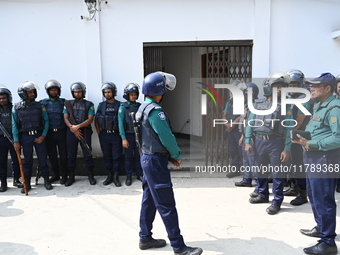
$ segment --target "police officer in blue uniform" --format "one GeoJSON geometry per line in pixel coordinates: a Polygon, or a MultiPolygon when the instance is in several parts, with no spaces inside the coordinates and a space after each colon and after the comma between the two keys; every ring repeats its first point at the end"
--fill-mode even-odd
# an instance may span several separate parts
{"type": "MultiPolygon", "coordinates": [[[[1,180],[0,192],[5,192],[7,189],[7,170],[8,152],[10,152],[12,162],[12,166],[13,186],[22,188],[22,184],[19,180],[20,172],[18,160],[17,155],[12,144],[0,129],[0,182],[1,180]]],[[[0,121],[4,127],[11,136],[12,132],[12,122],[11,118],[12,106],[12,95],[9,89],[7,89],[4,85],[0,84],[0,121]]]]}
{"type": "MultiPolygon", "coordinates": [[[[233,112],[233,98],[231,98],[226,104],[226,106],[223,112],[222,120],[223,119],[224,119],[228,121],[225,125],[226,127],[229,151],[231,155],[231,161],[232,159],[231,166],[236,167],[236,171],[233,171],[226,174],[227,178],[231,178],[240,175],[240,168],[242,164],[242,146],[239,145],[239,141],[241,137],[241,133],[237,127],[237,125],[231,125],[231,122],[238,123],[240,119],[240,115],[234,115],[233,112]]],[[[242,82],[238,80],[237,80],[233,82],[233,85],[237,86],[242,82]]]]}
{"type": "MultiPolygon", "coordinates": [[[[49,126],[49,121],[45,106],[35,100],[37,97],[37,91],[38,87],[33,81],[27,81],[18,88],[18,94],[23,101],[14,104],[12,112],[12,128],[15,151],[20,151],[22,145],[24,158],[23,167],[26,183],[27,190],[31,190],[30,179],[31,181],[33,162],[33,147],[35,148],[41,173],[44,179],[44,185],[47,190],[51,190],[52,186],[49,180],[49,168],[47,164],[47,155],[45,138],[47,134],[49,126]]],[[[20,193],[25,193],[23,188],[20,193]]]]}
{"type": "Polygon", "coordinates": [[[130,186],[132,182],[133,154],[135,157],[135,166],[137,178],[138,180],[142,181],[143,172],[140,163],[140,157],[136,141],[133,122],[131,117],[131,113],[135,114],[141,104],[135,101],[139,98],[139,85],[135,83],[129,83],[124,89],[123,98],[128,101],[121,103],[119,110],[118,116],[119,124],[119,129],[120,135],[122,139],[122,144],[125,156],[126,185],[130,186]]]}
{"type": "Polygon", "coordinates": [[[317,226],[311,229],[301,229],[300,232],[305,235],[313,237],[319,237],[320,239],[316,245],[304,249],[305,254],[325,254],[330,255],[337,254],[337,247],[335,242],[336,232],[335,234],[336,224],[336,209],[335,192],[340,164],[339,150],[340,146],[340,102],[333,94],[336,87],[336,81],[334,77],[331,73],[322,73],[321,75],[312,80],[306,82],[312,84],[311,91],[312,98],[318,102],[314,107],[313,114],[305,130],[310,132],[311,139],[309,140],[302,136],[299,136],[299,140],[292,141],[303,146],[303,158],[307,181],[307,192],[317,226]]]}
{"type": "Polygon", "coordinates": [[[52,183],[59,180],[61,184],[65,184],[67,180],[67,157],[66,134],[66,125],[64,121],[63,115],[63,111],[65,99],[60,97],[61,91],[61,85],[58,81],[54,80],[48,80],[45,85],[45,89],[49,97],[40,102],[45,106],[49,119],[49,130],[46,137],[46,142],[47,152],[53,173],[52,177],[50,178],[50,182],[52,183]],[[60,175],[62,176],[61,181],[60,179],[60,175]],[[59,161],[58,158],[58,153],[59,155],[59,161]]]}
{"type": "Polygon", "coordinates": [[[79,139],[83,138],[86,144],[80,143],[82,149],[86,167],[88,171],[88,180],[91,185],[95,185],[96,181],[94,177],[94,164],[92,156],[87,150],[92,150],[91,144],[92,130],[91,125],[93,121],[95,113],[93,103],[85,99],[86,91],[86,87],[84,83],[80,82],[75,82],[70,85],[70,89],[74,100],[70,100],[65,102],[63,111],[65,124],[68,127],[66,136],[67,140],[68,154],[68,161],[67,165],[68,173],[68,178],[64,186],[71,186],[75,181],[75,175],[76,161],[79,139]]]}
{"type": "Polygon", "coordinates": [[[256,187],[253,193],[257,193],[258,189],[258,185],[256,175],[256,173],[251,171],[250,169],[255,163],[255,147],[252,141],[253,139],[254,138],[251,139],[252,151],[251,153],[246,153],[244,149],[245,146],[244,141],[244,137],[247,124],[250,113],[249,106],[248,108],[247,102],[246,104],[248,95],[247,88],[252,88],[252,96],[253,100],[257,99],[258,97],[259,90],[256,84],[251,82],[249,82],[245,84],[246,86],[242,89],[244,94],[245,104],[244,115],[242,115],[240,119],[239,130],[242,135],[239,144],[242,145],[242,150],[243,166],[246,167],[251,167],[249,168],[244,168],[243,175],[243,179],[239,182],[235,182],[235,186],[242,187],[252,187],[252,179],[254,178],[255,179],[256,187]]]}
{"type": "MultiPolygon", "coordinates": [[[[289,175],[290,181],[290,185],[289,189],[284,191],[284,196],[297,196],[289,203],[296,206],[308,203],[306,187],[306,181],[305,174],[298,171],[292,171],[289,175]]],[[[293,143],[291,146],[290,157],[293,168],[290,169],[299,169],[303,164],[303,151],[301,146],[293,143]]],[[[290,83],[289,81],[288,87],[297,88],[302,88],[304,84],[304,74],[300,70],[293,69],[286,71],[290,78],[290,83]]],[[[297,124],[293,129],[301,130],[305,130],[306,125],[309,121],[309,116],[306,117],[298,108],[296,105],[291,106],[293,118],[297,124]]],[[[290,93],[290,98],[304,98],[306,95],[299,93],[290,93]]],[[[312,106],[310,102],[308,102],[303,104],[306,109],[312,112],[312,106]]]]}
{"type": "Polygon", "coordinates": [[[138,110],[136,117],[137,122],[141,123],[142,152],[141,163],[143,169],[144,175],[142,183],[143,189],[143,195],[140,219],[140,240],[139,247],[141,250],[164,247],[166,245],[166,241],[162,239],[153,239],[151,231],[156,212],[158,211],[165,225],[172,248],[177,255],[198,255],[202,253],[202,248],[197,248],[187,247],[180,232],[178,218],[172,186],[170,172],[168,168],[168,160],[178,168],[181,163],[181,158],[180,151],[175,138],[172,132],[169,120],[165,112],[159,104],[162,100],[163,96],[166,92],[166,88],[170,90],[174,90],[176,83],[176,78],[172,75],[160,72],[148,74],[144,79],[142,89],[142,93],[146,96],[145,100],[138,110]]]}
{"type": "Polygon", "coordinates": [[[101,88],[102,93],[106,100],[106,101],[99,103],[96,114],[95,123],[96,130],[99,136],[99,139],[104,158],[105,169],[109,173],[106,179],[103,183],[103,185],[107,185],[113,182],[116,187],[120,187],[121,183],[119,180],[120,163],[120,159],[122,154],[122,143],[121,138],[119,134],[118,119],[118,112],[121,102],[114,98],[117,94],[117,89],[115,84],[111,82],[104,82],[101,88]]]}
{"type": "MultiPolygon", "coordinates": [[[[291,114],[290,107],[287,107],[287,114],[283,116],[281,114],[281,109],[280,100],[278,100],[278,105],[272,114],[266,115],[256,115],[251,113],[249,117],[250,122],[246,129],[245,151],[249,153],[252,151],[252,147],[250,143],[252,136],[255,136],[255,145],[256,149],[255,160],[255,165],[261,167],[266,166],[271,167],[276,169],[280,169],[281,164],[289,159],[289,153],[291,144],[289,131],[291,127],[290,122],[286,121],[285,124],[288,127],[281,125],[282,121],[292,119],[291,114]],[[271,121],[277,119],[281,121],[271,121]]],[[[269,172],[272,172],[273,181],[273,185],[272,189],[274,194],[274,198],[271,205],[266,210],[268,214],[273,215],[280,211],[283,198],[284,179],[285,175],[282,171],[267,171],[267,169],[259,168],[258,173],[259,193],[257,197],[253,197],[249,199],[249,203],[265,203],[269,202],[268,180],[269,172]]],[[[273,74],[265,80],[263,88],[266,99],[256,100],[255,107],[258,110],[266,110],[272,108],[274,94],[272,89],[277,87],[277,96],[281,97],[281,87],[286,87],[289,80],[289,78],[286,73],[279,72],[273,74]]]]}

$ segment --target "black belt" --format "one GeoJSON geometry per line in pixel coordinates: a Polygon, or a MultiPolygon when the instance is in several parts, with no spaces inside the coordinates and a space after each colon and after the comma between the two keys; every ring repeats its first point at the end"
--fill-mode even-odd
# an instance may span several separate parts
{"type": "Polygon", "coordinates": [[[104,132],[109,133],[116,133],[119,131],[117,130],[103,130],[104,132]]]}
{"type": "Polygon", "coordinates": [[[152,155],[159,154],[159,155],[168,157],[169,155],[169,153],[162,153],[157,152],[153,153],[142,153],[145,155],[152,155]]]}
{"type": "Polygon", "coordinates": [[[35,135],[39,133],[41,131],[39,130],[31,130],[33,131],[21,132],[20,133],[20,134],[27,135],[35,135]]]}
{"type": "Polygon", "coordinates": [[[49,129],[50,132],[57,132],[62,130],[66,130],[65,129],[61,129],[53,128],[54,129],[49,129]]]}
{"type": "Polygon", "coordinates": [[[274,134],[272,135],[262,135],[255,133],[255,137],[256,137],[262,140],[268,140],[278,138],[282,138],[274,134]]]}
{"type": "MultiPolygon", "coordinates": [[[[308,151],[309,153],[309,151],[314,152],[319,152],[322,151],[314,147],[309,147],[308,149],[303,146],[302,147],[304,151],[308,151]]],[[[324,150],[323,152],[325,152],[324,150]]]]}

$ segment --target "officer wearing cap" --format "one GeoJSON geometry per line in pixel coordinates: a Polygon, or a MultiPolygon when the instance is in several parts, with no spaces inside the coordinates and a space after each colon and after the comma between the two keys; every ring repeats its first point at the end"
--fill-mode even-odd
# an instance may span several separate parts
{"type": "Polygon", "coordinates": [[[168,160],[178,168],[181,163],[181,159],[180,150],[171,129],[170,123],[167,115],[159,104],[162,100],[163,96],[166,92],[166,88],[170,90],[174,90],[176,83],[176,77],[170,74],[160,72],[156,72],[146,76],[143,81],[142,92],[146,97],[144,103],[140,106],[136,115],[136,121],[141,123],[142,152],[141,159],[141,164],[143,169],[144,175],[142,183],[143,189],[143,195],[140,219],[140,230],[139,234],[140,238],[139,248],[143,250],[151,248],[158,248],[166,246],[166,241],[162,239],[153,239],[152,234],[152,226],[157,209],[161,217],[165,226],[172,247],[176,255],[198,255],[202,253],[202,248],[197,248],[187,247],[180,232],[177,213],[170,174],[168,167],[168,160]]]}
{"type": "MultiPolygon", "coordinates": [[[[231,178],[240,175],[240,168],[242,164],[242,146],[239,145],[239,141],[241,137],[241,133],[237,127],[237,125],[232,125],[232,123],[238,123],[240,120],[240,115],[234,115],[233,110],[233,98],[231,98],[226,104],[224,111],[223,109],[223,114],[222,119],[228,120],[227,121],[226,125],[225,123],[227,134],[228,144],[228,148],[230,152],[231,156],[231,166],[236,167],[236,171],[230,172],[226,174],[227,178],[231,178]]],[[[245,84],[239,80],[235,80],[232,84],[236,86],[240,86],[240,84],[245,84]]]]}
{"type": "MultiPolygon", "coordinates": [[[[284,191],[284,196],[297,196],[289,203],[296,206],[308,203],[306,187],[306,181],[305,174],[298,171],[293,171],[289,173],[290,181],[290,188],[284,191]]],[[[301,146],[297,144],[292,144],[290,154],[291,163],[293,167],[289,169],[299,169],[303,164],[303,156],[302,158],[303,151],[301,146]]],[[[295,69],[287,70],[287,73],[290,77],[290,81],[287,87],[296,88],[302,88],[305,80],[304,75],[300,70],[295,69]]],[[[306,125],[309,121],[309,116],[306,117],[296,105],[291,106],[293,118],[297,124],[293,129],[301,130],[305,130],[306,125]]],[[[291,92],[290,95],[291,98],[304,98],[305,94],[291,92]]],[[[313,108],[313,104],[311,102],[307,102],[302,105],[312,113],[313,108]]]]}
{"type": "Polygon", "coordinates": [[[105,97],[106,101],[99,103],[96,114],[95,123],[96,130],[99,136],[100,143],[104,158],[105,168],[108,173],[107,179],[103,182],[103,185],[107,185],[113,182],[116,187],[120,187],[121,183],[119,180],[120,163],[120,159],[122,154],[122,143],[120,135],[119,137],[118,116],[118,112],[120,104],[120,101],[114,99],[117,94],[117,89],[115,84],[111,82],[104,82],[101,88],[103,96],[105,97]]]}
{"type": "Polygon", "coordinates": [[[53,173],[52,177],[50,178],[50,182],[52,183],[59,180],[61,184],[65,184],[67,180],[67,157],[66,134],[66,125],[63,118],[63,111],[65,99],[60,97],[61,91],[61,85],[58,81],[54,80],[48,80],[45,85],[45,90],[49,97],[40,102],[45,106],[48,116],[49,120],[49,130],[46,137],[46,142],[47,152],[53,173]],[[60,175],[62,176],[61,181],[60,179],[60,175]],[[58,158],[58,153],[59,155],[59,161],[58,158]]]}
{"type": "Polygon", "coordinates": [[[63,111],[65,124],[68,127],[66,136],[67,140],[68,154],[68,161],[67,165],[68,171],[68,178],[64,186],[71,186],[75,181],[75,177],[76,159],[79,140],[83,138],[86,144],[80,143],[82,149],[86,167],[88,171],[88,178],[90,185],[95,185],[96,181],[94,177],[94,164],[92,156],[88,151],[92,149],[91,144],[92,130],[91,125],[94,119],[95,112],[93,103],[85,99],[86,91],[86,87],[84,83],[80,82],[75,82],[70,85],[70,89],[74,100],[69,100],[65,102],[63,111]]]}
{"type": "Polygon", "coordinates": [[[139,85],[135,83],[128,83],[124,89],[123,98],[127,100],[120,105],[118,116],[119,124],[119,129],[120,135],[122,139],[122,144],[124,151],[125,157],[126,185],[130,186],[132,182],[133,154],[135,157],[135,167],[138,180],[142,181],[143,174],[142,169],[140,163],[140,157],[137,145],[134,131],[134,127],[131,115],[136,113],[141,103],[135,101],[139,98],[139,85]]]}
{"type": "MultiPolygon", "coordinates": [[[[12,117],[12,128],[15,151],[20,151],[22,145],[24,158],[23,167],[26,183],[27,190],[31,190],[30,179],[31,181],[33,162],[33,147],[35,148],[41,173],[44,179],[44,185],[47,190],[51,190],[52,186],[49,180],[49,169],[47,163],[47,155],[45,138],[47,134],[49,126],[49,121],[45,106],[39,102],[35,101],[37,97],[37,91],[38,87],[33,81],[27,81],[18,87],[18,94],[23,101],[13,104],[12,117]]],[[[20,193],[25,193],[23,188],[20,193]]]]}
{"type": "Polygon", "coordinates": [[[301,139],[292,142],[302,145],[304,149],[303,158],[307,181],[307,192],[317,226],[311,229],[301,229],[300,232],[305,235],[313,237],[319,237],[320,239],[316,245],[304,249],[305,254],[337,254],[337,247],[335,242],[336,232],[335,234],[336,224],[336,209],[335,192],[340,164],[339,152],[340,144],[340,102],[333,94],[336,87],[336,81],[334,77],[331,73],[323,73],[315,79],[307,81],[311,86],[311,92],[312,98],[318,102],[314,107],[313,115],[308,124],[305,130],[310,132],[311,139],[309,140],[301,136],[297,136],[301,139]]]}
{"type": "Polygon", "coordinates": [[[244,137],[247,124],[250,113],[250,111],[247,103],[248,93],[247,89],[252,87],[252,95],[253,103],[258,97],[259,90],[257,85],[255,83],[249,82],[250,83],[246,83],[246,85],[244,89],[243,89],[245,104],[244,115],[242,115],[240,119],[240,123],[238,127],[239,131],[242,135],[240,141],[239,140],[239,145],[243,146],[242,149],[243,166],[246,167],[251,167],[249,168],[244,168],[243,175],[243,179],[239,182],[235,182],[235,186],[242,187],[252,187],[252,178],[256,179],[255,180],[256,186],[254,192],[255,194],[258,193],[258,187],[257,178],[254,176],[257,174],[249,170],[255,163],[255,147],[253,143],[253,138],[251,139],[252,151],[251,153],[246,153],[244,149],[245,144],[244,143],[244,137]]]}
{"type": "MultiPolygon", "coordinates": [[[[270,115],[256,115],[251,113],[249,117],[249,124],[246,129],[245,142],[245,150],[247,153],[251,153],[252,149],[250,142],[252,136],[256,136],[254,141],[256,149],[255,156],[255,165],[260,166],[266,166],[275,169],[280,168],[282,162],[289,160],[289,153],[291,145],[289,134],[291,123],[288,121],[285,122],[285,127],[281,124],[283,120],[287,120],[292,119],[290,107],[287,107],[287,113],[283,117],[281,114],[281,107],[280,100],[282,87],[286,87],[289,80],[289,78],[286,73],[280,72],[273,74],[265,80],[263,88],[266,99],[255,100],[255,109],[260,110],[267,110],[272,108],[273,101],[275,96],[274,92],[277,91],[278,103],[276,109],[270,115]],[[279,121],[270,121],[272,120],[281,120],[279,121]]],[[[280,210],[283,199],[284,177],[284,173],[277,171],[272,171],[273,183],[272,189],[274,194],[274,198],[271,205],[266,209],[267,213],[271,215],[275,214],[280,210]]],[[[263,168],[259,168],[257,173],[258,177],[259,193],[257,197],[250,197],[249,202],[254,204],[259,203],[265,203],[269,202],[268,179],[269,171],[263,168]]]]}
{"type": "MultiPolygon", "coordinates": [[[[12,166],[13,186],[17,187],[22,188],[22,184],[19,180],[20,174],[19,164],[16,152],[15,151],[13,145],[10,141],[0,129],[0,182],[1,180],[0,192],[5,192],[7,189],[7,170],[8,152],[10,152],[12,162],[12,166]]],[[[0,121],[4,127],[11,136],[12,132],[12,122],[11,118],[12,106],[12,95],[9,89],[7,89],[4,85],[0,84],[0,121]]]]}

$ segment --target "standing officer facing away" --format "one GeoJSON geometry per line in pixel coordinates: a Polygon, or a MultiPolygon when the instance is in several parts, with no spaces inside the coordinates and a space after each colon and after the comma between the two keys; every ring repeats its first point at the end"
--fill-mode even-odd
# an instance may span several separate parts
{"type": "Polygon", "coordinates": [[[340,164],[339,152],[340,144],[340,102],[333,94],[336,87],[336,81],[333,75],[329,73],[322,73],[319,77],[306,82],[312,84],[311,89],[312,98],[319,102],[314,107],[313,115],[305,130],[310,132],[311,137],[310,141],[301,136],[297,136],[301,139],[292,142],[302,145],[304,150],[303,157],[307,181],[307,192],[315,219],[317,225],[312,229],[300,229],[301,233],[308,236],[321,238],[316,245],[304,249],[305,254],[329,254],[327,255],[337,254],[337,247],[335,242],[336,232],[335,234],[336,222],[336,209],[335,192],[338,176],[340,164]]]}
{"type": "MultiPolygon", "coordinates": [[[[12,162],[12,166],[13,186],[18,186],[16,187],[22,188],[22,184],[19,180],[20,172],[18,159],[15,151],[13,145],[0,129],[0,179],[1,183],[0,192],[5,192],[7,189],[7,172],[8,150],[10,153],[12,162]]],[[[0,121],[9,134],[12,134],[12,121],[11,117],[12,107],[12,95],[9,89],[7,89],[4,85],[0,84],[0,121]]]]}
{"type": "Polygon", "coordinates": [[[103,183],[103,185],[107,185],[113,182],[117,188],[121,186],[119,179],[120,162],[120,158],[122,153],[122,143],[120,135],[119,137],[118,116],[118,112],[120,104],[120,101],[113,99],[117,95],[117,91],[115,83],[110,82],[105,82],[102,86],[102,93],[106,100],[106,101],[99,103],[96,114],[95,124],[96,130],[99,136],[99,139],[104,158],[104,162],[106,171],[108,171],[108,175],[106,179],[103,183]]]}
{"type": "Polygon", "coordinates": [[[67,133],[68,161],[67,165],[69,177],[64,186],[71,186],[75,181],[76,155],[77,157],[78,144],[80,139],[84,139],[84,144],[80,143],[82,149],[86,167],[88,171],[88,179],[91,185],[95,185],[96,181],[94,178],[94,165],[92,155],[89,151],[91,151],[91,137],[93,132],[91,126],[95,115],[93,102],[84,99],[86,94],[86,87],[84,83],[80,82],[71,83],[70,89],[74,100],[66,101],[63,112],[66,125],[70,129],[67,129],[67,133]]]}
{"type": "MultiPolygon", "coordinates": [[[[23,101],[14,104],[12,112],[12,128],[15,151],[20,151],[22,145],[24,158],[23,167],[26,183],[27,191],[31,190],[30,179],[31,181],[33,162],[33,147],[35,148],[41,173],[44,179],[44,185],[47,190],[51,190],[52,186],[49,180],[49,169],[47,163],[46,143],[45,138],[47,134],[49,126],[49,121],[45,107],[40,102],[34,101],[37,97],[37,91],[38,87],[33,81],[27,81],[18,88],[18,94],[23,101]]],[[[25,193],[23,188],[20,193],[25,193]]]]}
{"type": "Polygon", "coordinates": [[[140,230],[139,234],[140,238],[139,248],[143,250],[151,248],[158,248],[166,246],[166,241],[162,239],[153,239],[151,231],[156,212],[158,211],[164,223],[172,247],[176,255],[198,255],[202,253],[202,249],[187,247],[180,232],[177,213],[171,179],[170,172],[168,168],[168,160],[178,168],[181,163],[181,159],[180,150],[171,129],[170,123],[168,117],[159,104],[162,100],[163,96],[166,92],[166,88],[170,90],[174,90],[176,83],[176,79],[173,75],[160,72],[148,74],[144,79],[142,88],[142,92],[146,97],[144,103],[140,106],[136,115],[136,121],[141,123],[141,133],[142,149],[141,164],[143,169],[144,175],[142,183],[143,189],[143,194],[140,218],[140,230]]]}
{"type": "Polygon", "coordinates": [[[141,104],[135,101],[139,98],[139,85],[135,83],[129,83],[124,89],[124,93],[123,98],[127,100],[126,102],[122,103],[119,109],[118,117],[119,123],[119,130],[125,155],[126,186],[130,186],[132,182],[133,156],[135,156],[135,167],[138,180],[142,181],[143,174],[140,163],[140,157],[137,145],[134,131],[134,127],[131,115],[131,113],[135,114],[141,104]]]}
{"type": "Polygon", "coordinates": [[[63,111],[65,99],[60,98],[61,90],[61,86],[59,82],[55,80],[48,80],[45,85],[45,89],[49,97],[45,99],[41,102],[45,107],[48,115],[49,121],[49,130],[46,137],[46,142],[47,152],[53,173],[52,177],[50,178],[50,182],[52,183],[59,180],[61,184],[65,184],[67,179],[67,157],[66,134],[66,125],[63,118],[63,111]],[[58,153],[60,157],[60,161],[58,161],[58,153]],[[60,180],[60,175],[61,173],[62,179],[60,180]]]}

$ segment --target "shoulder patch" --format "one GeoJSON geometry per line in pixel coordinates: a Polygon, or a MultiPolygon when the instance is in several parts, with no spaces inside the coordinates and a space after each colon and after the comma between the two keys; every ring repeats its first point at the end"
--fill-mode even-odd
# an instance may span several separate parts
{"type": "Polygon", "coordinates": [[[158,113],[158,114],[161,120],[165,120],[166,118],[164,112],[162,112],[158,113]]]}
{"type": "Polygon", "coordinates": [[[330,119],[330,122],[333,123],[337,122],[337,117],[336,116],[332,116],[330,119]]]}

